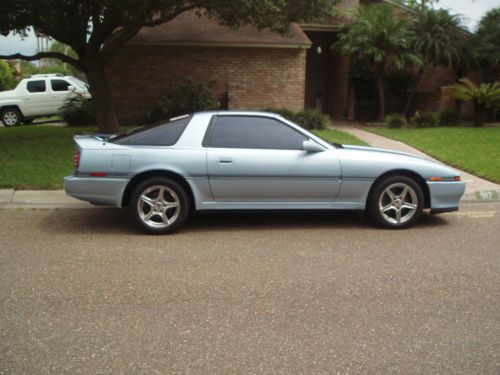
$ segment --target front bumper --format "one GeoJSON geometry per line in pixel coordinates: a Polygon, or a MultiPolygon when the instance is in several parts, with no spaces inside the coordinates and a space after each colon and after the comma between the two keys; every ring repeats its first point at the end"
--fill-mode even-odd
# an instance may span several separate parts
{"type": "Polygon", "coordinates": [[[465,191],[465,183],[461,181],[440,181],[438,182],[427,182],[430,194],[430,207],[432,213],[439,213],[458,210],[459,202],[465,191]]]}
{"type": "Polygon", "coordinates": [[[122,198],[129,179],[121,178],[107,178],[85,177],[79,177],[71,175],[64,178],[64,189],[67,194],[75,198],[95,204],[104,205],[110,205],[118,207],[122,207],[122,198]]]}

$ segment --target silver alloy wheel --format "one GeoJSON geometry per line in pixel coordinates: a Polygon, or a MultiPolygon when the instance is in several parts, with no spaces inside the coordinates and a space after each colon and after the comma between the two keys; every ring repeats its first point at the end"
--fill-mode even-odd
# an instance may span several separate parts
{"type": "Polygon", "coordinates": [[[18,114],[14,111],[5,111],[3,115],[3,121],[6,126],[14,126],[18,123],[19,119],[18,114]]]}
{"type": "Polygon", "coordinates": [[[382,217],[388,222],[394,224],[403,224],[409,221],[414,216],[417,211],[419,202],[415,190],[409,185],[405,183],[394,183],[385,188],[380,196],[378,204],[379,211],[382,217]]]}
{"type": "Polygon", "coordinates": [[[181,206],[179,197],[171,188],[161,185],[155,185],[150,187],[149,187],[142,192],[137,202],[137,211],[142,221],[147,225],[153,228],[158,228],[160,229],[168,227],[176,221],[179,215],[181,206]]]}

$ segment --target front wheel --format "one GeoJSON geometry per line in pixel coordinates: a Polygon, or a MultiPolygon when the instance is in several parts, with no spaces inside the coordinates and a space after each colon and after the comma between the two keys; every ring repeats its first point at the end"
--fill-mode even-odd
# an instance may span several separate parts
{"type": "Polygon", "coordinates": [[[406,176],[398,175],[385,178],[377,184],[372,193],[367,207],[370,215],[377,224],[384,228],[399,229],[406,228],[414,224],[420,219],[424,205],[424,196],[421,188],[414,180],[406,176]]]}
{"type": "Polygon", "coordinates": [[[179,228],[186,220],[190,211],[190,201],[184,189],[176,182],[166,178],[150,178],[138,185],[132,194],[131,205],[136,222],[144,229],[148,232],[154,234],[168,234],[173,232],[179,228]]]}
{"type": "Polygon", "coordinates": [[[3,110],[1,113],[1,120],[3,124],[7,127],[12,127],[18,125],[21,121],[21,115],[19,111],[15,108],[10,108],[3,110]]]}

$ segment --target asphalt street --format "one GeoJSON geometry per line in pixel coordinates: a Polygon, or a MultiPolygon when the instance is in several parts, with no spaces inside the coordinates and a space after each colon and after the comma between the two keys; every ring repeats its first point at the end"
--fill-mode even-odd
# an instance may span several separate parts
{"type": "Polygon", "coordinates": [[[150,236],[139,233],[125,212],[115,209],[0,209],[0,374],[398,374],[500,374],[500,203],[464,205],[459,212],[436,216],[425,215],[421,223],[410,230],[398,231],[376,229],[359,214],[309,213],[198,215],[180,232],[171,236],[150,236]]]}

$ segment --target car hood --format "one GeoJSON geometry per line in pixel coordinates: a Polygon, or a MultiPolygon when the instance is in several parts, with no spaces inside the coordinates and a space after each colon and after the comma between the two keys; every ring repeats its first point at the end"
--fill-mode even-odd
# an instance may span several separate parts
{"type": "Polygon", "coordinates": [[[14,90],[9,90],[7,91],[1,91],[0,94],[0,99],[6,98],[8,97],[12,97],[14,94],[14,90]]]}
{"type": "Polygon", "coordinates": [[[397,151],[393,150],[378,148],[370,147],[366,146],[348,145],[342,145],[343,149],[356,150],[365,151],[377,153],[389,154],[396,155],[400,155],[412,157],[425,160],[430,160],[430,159],[420,156],[414,154],[397,151]]]}
{"type": "Polygon", "coordinates": [[[337,150],[346,174],[352,174],[368,176],[377,176],[390,170],[409,169],[419,174],[425,178],[435,176],[451,177],[460,175],[460,172],[438,161],[426,157],[418,156],[413,154],[390,150],[369,147],[349,145],[343,145],[343,148],[337,150]]]}

